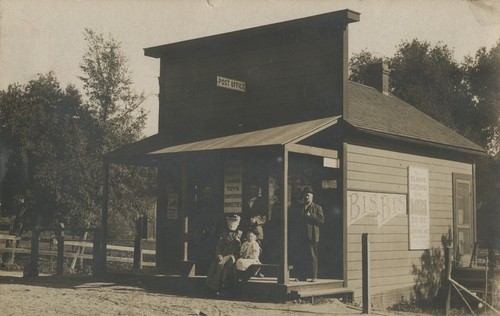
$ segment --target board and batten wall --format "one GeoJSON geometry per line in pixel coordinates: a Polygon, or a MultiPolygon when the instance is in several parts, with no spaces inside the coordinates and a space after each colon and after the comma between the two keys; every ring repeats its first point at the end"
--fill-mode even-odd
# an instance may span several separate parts
{"type": "MultiPolygon", "coordinates": [[[[346,186],[345,199],[347,204],[347,192],[352,191],[370,192],[408,196],[408,166],[428,169],[429,197],[430,248],[442,248],[442,236],[447,236],[453,224],[452,173],[472,175],[472,165],[470,164],[410,154],[355,145],[344,143],[344,159],[346,186]]],[[[371,299],[374,306],[387,307],[398,301],[402,296],[409,298],[415,283],[415,276],[412,272],[413,266],[421,267],[420,258],[425,250],[409,250],[408,202],[404,213],[396,215],[379,227],[375,216],[369,214],[348,225],[347,219],[343,220],[346,234],[345,242],[345,278],[348,287],[355,289],[354,300],[361,300],[362,290],[362,233],[368,233],[370,242],[370,263],[371,299]]]]}

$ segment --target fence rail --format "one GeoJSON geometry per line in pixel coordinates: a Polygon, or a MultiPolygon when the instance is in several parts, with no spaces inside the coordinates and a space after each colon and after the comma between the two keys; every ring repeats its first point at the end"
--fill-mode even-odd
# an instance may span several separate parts
{"type": "MultiPolygon", "coordinates": [[[[93,260],[94,262],[100,258],[94,258],[96,251],[96,246],[95,241],[91,242],[82,240],[65,240],[60,238],[43,239],[38,237],[36,253],[39,255],[59,257],[61,252],[63,257],[73,259],[72,267],[74,267],[76,260],[93,260]],[[59,250],[59,240],[62,240],[62,250],[59,250]],[[56,249],[51,249],[56,246],[56,249]]],[[[110,262],[133,263],[135,268],[151,267],[155,267],[155,261],[151,261],[151,257],[156,255],[156,251],[151,249],[143,249],[142,246],[137,249],[132,246],[127,246],[112,244],[113,241],[109,241],[106,247],[107,252],[106,261],[110,262]],[[147,255],[149,260],[145,260],[144,255],[147,255]],[[139,258],[134,259],[138,252],[139,258]],[[114,250],[114,254],[109,252],[114,250]],[[123,251],[123,255],[119,254],[123,251]]],[[[10,263],[14,262],[16,254],[27,254],[32,255],[33,242],[32,238],[20,238],[19,236],[0,233],[0,253],[6,253],[10,254],[10,263]],[[31,241],[29,247],[23,246],[16,244],[22,241],[31,241]]],[[[134,240],[127,240],[127,242],[134,243],[134,240]]],[[[64,233],[61,237],[64,238],[64,233]]]]}

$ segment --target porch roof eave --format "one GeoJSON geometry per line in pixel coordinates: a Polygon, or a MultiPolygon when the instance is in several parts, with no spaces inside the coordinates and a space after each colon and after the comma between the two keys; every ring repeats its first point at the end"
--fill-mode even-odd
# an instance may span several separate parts
{"type": "Polygon", "coordinates": [[[104,159],[111,163],[154,166],[159,164],[167,157],[173,157],[190,153],[210,152],[219,151],[231,151],[236,150],[240,151],[253,150],[260,148],[283,147],[288,144],[294,144],[327,128],[336,124],[340,116],[329,117],[313,120],[248,132],[181,144],[169,145],[164,141],[162,135],[158,134],[154,135],[131,144],[126,145],[104,155],[104,159]]]}

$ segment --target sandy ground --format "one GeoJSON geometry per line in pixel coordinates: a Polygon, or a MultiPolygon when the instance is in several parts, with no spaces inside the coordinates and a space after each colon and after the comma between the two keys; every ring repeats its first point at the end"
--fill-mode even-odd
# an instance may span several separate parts
{"type": "MultiPolygon", "coordinates": [[[[282,304],[245,302],[215,299],[196,298],[149,292],[140,287],[110,283],[99,282],[91,277],[75,276],[40,276],[36,278],[23,278],[21,272],[0,271],[0,315],[7,315],[241,315],[360,315],[361,311],[335,300],[330,300],[323,304],[299,304],[291,302],[282,304]]],[[[377,315],[389,315],[381,312],[377,315]]]]}

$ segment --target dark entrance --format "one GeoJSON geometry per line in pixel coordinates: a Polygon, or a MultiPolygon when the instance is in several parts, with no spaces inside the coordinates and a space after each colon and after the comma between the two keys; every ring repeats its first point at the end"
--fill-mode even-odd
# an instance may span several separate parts
{"type": "MultiPolygon", "coordinates": [[[[343,275],[343,238],[342,197],[341,170],[337,168],[325,167],[325,162],[323,157],[291,153],[289,160],[288,192],[289,218],[294,218],[292,212],[297,212],[302,210],[302,192],[307,187],[311,187],[314,191],[314,203],[319,204],[323,209],[325,220],[324,225],[320,227],[320,241],[318,245],[319,269],[319,278],[329,278],[342,279],[343,275]]],[[[294,249],[293,238],[296,228],[289,223],[289,260],[292,265],[297,261],[297,254],[294,249]]],[[[295,277],[293,270],[290,276],[295,277]]]]}

